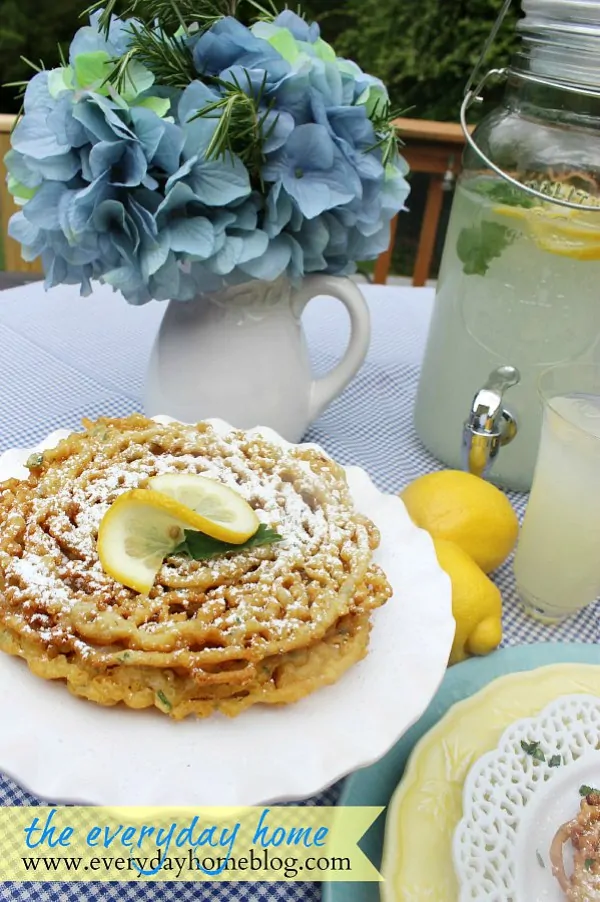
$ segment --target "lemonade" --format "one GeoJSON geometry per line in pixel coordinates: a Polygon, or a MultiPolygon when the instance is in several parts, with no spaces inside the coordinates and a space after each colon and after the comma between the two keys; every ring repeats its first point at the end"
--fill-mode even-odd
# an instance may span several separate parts
{"type": "Polygon", "coordinates": [[[475,394],[484,385],[491,371],[504,364],[516,366],[521,374],[521,382],[506,393],[505,405],[517,418],[519,431],[515,441],[503,448],[490,473],[490,479],[508,487],[526,489],[530,488],[539,440],[542,413],[535,385],[541,371],[556,363],[600,361],[600,213],[573,210],[536,200],[498,179],[463,177],[457,187],[416,403],[415,426],[422,441],[435,456],[455,469],[463,466],[461,453],[462,425],[467,418],[475,394]]]}
{"type": "Polygon", "coordinates": [[[518,546],[514,567],[518,592],[527,612],[547,622],[556,622],[570,615],[596,599],[600,592],[600,394],[573,394],[550,398],[545,409],[540,449],[532,490],[518,546]]]}

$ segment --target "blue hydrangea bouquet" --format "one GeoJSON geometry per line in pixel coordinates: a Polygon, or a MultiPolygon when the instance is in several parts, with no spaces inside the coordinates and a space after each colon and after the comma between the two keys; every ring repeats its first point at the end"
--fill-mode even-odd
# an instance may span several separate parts
{"type": "Polygon", "coordinates": [[[192,300],[197,294],[256,279],[270,281],[286,274],[294,282],[311,273],[350,274],[358,261],[374,258],[388,246],[390,220],[403,207],[409,189],[385,86],[340,56],[320,36],[319,27],[290,11],[264,10],[252,1],[254,23],[249,28],[237,19],[234,0],[186,0],[134,0],[120,19],[114,13],[116,0],[87,9],[91,22],[76,33],[67,56],[58,68],[38,71],[24,87],[24,106],[6,159],[10,192],[22,208],[11,220],[10,235],[22,244],[25,260],[41,257],[49,286],[80,283],[83,294],[90,294],[92,280],[108,283],[134,305],[156,300],[192,300]]]}

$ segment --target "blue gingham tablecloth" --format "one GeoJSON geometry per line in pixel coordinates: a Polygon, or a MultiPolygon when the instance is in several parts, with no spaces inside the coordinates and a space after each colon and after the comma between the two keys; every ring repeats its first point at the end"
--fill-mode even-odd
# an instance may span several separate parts
{"type": "MultiPolygon", "coordinates": [[[[57,427],[79,428],[82,417],[117,416],[140,410],[146,362],[165,306],[155,303],[134,309],[106,288],[100,288],[89,300],[80,298],[76,289],[59,288],[46,295],[41,284],[36,283],[0,293],[0,449],[33,445],[57,427]]],[[[412,427],[412,409],[433,297],[432,289],[362,286],[372,313],[373,339],[367,362],[351,385],[310,430],[305,438],[320,444],[341,463],[364,466],[381,490],[396,493],[417,476],[440,466],[420,445],[412,427]]],[[[0,884],[0,901],[75,902],[81,899],[108,902],[188,902],[195,899],[216,902],[258,902],[262,900],[317,902],[321,892],[318,884],[282,883],[200,885],[188,884],[0,884]]],[[[546,628],[525,617],[518,608],[510,559],[494,576],[504,599],[504,645],[542,641],[599,642],[599,605],[594,605],[559,627],[546,628]]],[[[348,324],[341,306],[328,298],[312,302],[305,313],[305,326],[315,368],[320,373],[330,368],[342,354],[348,334],[348,324]]],[[[11,780],[0,775],[0,805],[36,804],[40,803],[11,780]]],[[[339,785],[311,800],[307,804],[335,804],[339,794],[339,785]]],[[[514,494],[510,497],[521,516],[525,506],[525,496],[514,494]]]]}

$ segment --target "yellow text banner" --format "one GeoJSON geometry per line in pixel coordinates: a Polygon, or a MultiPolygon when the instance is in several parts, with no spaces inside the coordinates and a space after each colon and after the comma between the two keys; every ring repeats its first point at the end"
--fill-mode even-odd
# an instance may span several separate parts
{"type": "Polygon", "coordinates": [[[372,807],[273,806],[249,808],[161,808],[141,807],[119,808],[83,807],[0,807],[0,881],[36,882],[59,881],[182,881],[194,882],[225,881],[266,881],[371,882],[383,879],[357,844],[384,809],[372,807]]]}

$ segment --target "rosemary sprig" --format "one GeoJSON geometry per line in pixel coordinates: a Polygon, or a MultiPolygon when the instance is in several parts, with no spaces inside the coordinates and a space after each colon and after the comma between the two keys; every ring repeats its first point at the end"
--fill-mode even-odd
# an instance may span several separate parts
{"type": "MultiPolygon", "coordinates": [[[[164,86],[184,89],[198,76],[193,63],[193,57],[187,39],[189,35],[209,28],[226,15],[235,14],[239,0],[132,0],[122,12],[123,17],[138,20],[127,23],[132,36],[128,53],[114,62],[105,82],[112,84],[119,92],[123,90],[128,78],[129,64],[135,58],[152,71],[157,82],[164,86]]],[[[89,15],[100,10],[99,26],[108,36],[112,19],[115,14],[119,0],[98,0],[85,11],[89,15]]]]}
{"type": "Polygon", "coordinates": [[[276,117],[266,130],[265,125],[273,106],[273,102],[260,109],[266,86],[266,72],[259,90],[255,91],[248,72],[244,69],[248,85],[246,90],[234,75],[231,81],[226,81],[216,78],[212,80],[221,87],[224,93],[219,99],[199,110],[194,118],[218,118],[218,123],[206,153],[206,159],[219,158],[231,154],[239,157],[254,176],[260,178],[260,171],[264,158],[263,147],[276,125],[276,117]]]}
{"type": "Polygon", "coordinates": [[[59,61],[62,68],[67,68],[69,64],[62,45],[58,42],[58,51],[59,61]]]}
{"type": "MultiPolygon", "coordinates": [[[[24,115],[25,110],[24,103],[25,88],[17,94],[17,99],[22,101],[12,124],[10,131],[11,138],[24,115]]],[[[27,85],[27,82],[22,83],[18,82],[7,84],[2,87],[17,87],[23,84],[27,85]]]]}
{"type": "Polygon", "coordinates": [[[103,82],[103,86],[107,84],[112,84],[121,95],[127,87],[128,80],[131,84],[130,70],[129,67],[136,55],[136,51],[131,48],[121,57],[113,59],[107,64],[113,67],[103,82]]]}
{"type": "Polygon", "coordinates": [[[392,109],[389,102],[382,99],[376,102],[369,117],[373,125],[377,141],[368,150],[368,152],[382,148],[382,164],[386,166],[394,161],[399,153],[399,149],[402,144],[398,127],[394,121],[407,112],[407,109],[392,109]]]}
{"type": "Polygon", "coordinates": [[[132,38],[128,52],[120,59],[114,61],[114,67],[107,79],[120,91],[126,83],[129,63],[135,58],[153,73],[158,84],[165,86],[184,89],[198,77],[194,66],[192,53],[184,37],[157,32],[150,26],[143,23],[137,25],[130,23],[132,38]]]}
{"type": "MultiPolygon", "coordinates": [[[[99,22],[100,28],[108,35],[112,19],[119,2],[119,0],[98,0],[82,11],[80,18],[87,18],[96,12],[101,11],[99,22]]],[[[129,10],[124,11],[124,15],[130,14],[131,8],[127,9],[129,10]]],[[[135,3],[132,5],[135,7],[135,3]]]]}
{"type": "MultiPolygon", "coordinates": [[[[131,2],[119,11],[124,19],[134,16],[147,25],[154,25],[170,33],[182,28],[185,33],[193,23],[202,23],[206,28],[225,16],[235,16],[240,0],[131,0],[131,2]]],[[[81,14],[85,17],[100,11],[99,26],[108,36],[111,23],[120,5],[120,0],[97,0],[81,14]]]]}
{"type": "Polygon", "coordinates": [[[39,73],[46,70],[46,66],[42,60],[39,61],[39,65],[24,56],[20,56],[21,60],[32,69],[37,73],[39,73]]]}
{"type": "Polygon", "coordinates": [[[20,80],[15,82],[4,83],[1,87],[8,88],[17,88],[18,90],[16,95],[16,99],[21,99],[25,96],[26,89],[29,83],[29,80],[20,80]]]}
{"type": "MultiPolygon", "coordinates": [[[[187,32],[190,26],[196,23],[202,23],[209,26],[231,12],[232,4],[220,0],[132,0],[132,13],[148,24],[157,23],[161,29],[171,32],[180,28],[187,32]]],[[[233,5],[234,12],[236,4],[233,5]]]]}
{"type": "MultiPolygon", "coordinates": [[[[280,12],[274,0],[265,0],[266,5],[262,5],[258,0],[246,0],[258,13],[254,16],[255,21],[260,21],[270,23],[278,16],[280,12]]],[[[298,7],[298,15],[300,15],[304,18],[305,14],[298,7]]]]}

